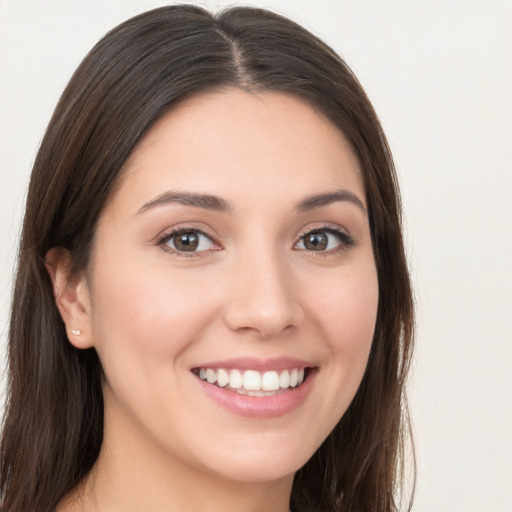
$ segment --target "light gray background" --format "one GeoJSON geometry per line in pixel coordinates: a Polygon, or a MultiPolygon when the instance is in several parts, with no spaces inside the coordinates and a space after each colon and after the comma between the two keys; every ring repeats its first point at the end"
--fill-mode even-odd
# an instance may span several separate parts
{"type": "MultiPolygon", "coordinates": [[[[430,0],[338,0],[253,0],[250,4],[268,7],[293,17],[332,45],[352,66],[372,100],[388,134],[402,184],[408,249],[418,302],[418,343],[410,389],[418,462],[416,512],[446,511],[455,512],[512,511],[512,50],[512,0],[430,0]]],[[[82,57],[107,30],[132,15],[170,2],[135,0],[103,1],[0,0],[0,311],[1,349],[4,354],[11,282],[24,198],[31,165],[46,125],[61,92],[82,57]]],[[[215,9],[233,2],[206,1],[199,4],[215,9]]]]}

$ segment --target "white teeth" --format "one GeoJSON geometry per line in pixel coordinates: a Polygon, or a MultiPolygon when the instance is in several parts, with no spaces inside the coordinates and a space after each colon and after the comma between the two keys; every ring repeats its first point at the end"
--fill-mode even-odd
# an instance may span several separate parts
{"type": "Polygon", "coordinates": [[[206,380],[211,384],[215,383],[217,379],[217,373],[216,371],[211,369],[207,369],[206,372],[206,380]]]}
{"type": "Polygon", "coordinates": [[[289,386],[289,374],[288,370],[284,370],[281,374],[279,379],[281,388],[288,388],[289,386]]]}
{"type": "Polygon", "coordinates": [[[256,371],[252,370],[248,370],[244,372],[243,379],[243,386],[246,390],[251,391],[261,391],[261,380],[262,382],[261,375],[256,371]]]}
{"type": "MultiPolygon", "coordinates": [[[[289,386],[292,387],[296,387],[298,383],[298,371],[297,369],[293,369],[290,374],[289,386]]],[[[207,371],[207,379],[208,377],[208,369],[207,371]]]]}
{"type": "Polygon", "coordinates": [[[229,387],[233,389],[237,389],[242,388],[243,384],[243,378],[241,372],[235,369],[230,371],[229,376],[229,387]]]}
{"type": "Polygon", "coordinates": [[[225,387],[229,382],[229,376],[227,372],[223,369],[219,369],[217,372],[217,384],[221,387],[225,387]]]}
{"type": "Polygon", "coordinates": [[[224,388],[228,388],[234,391],[251,396],[268,396],[268,393],[295,387],[303,383],[305,376],[305,368],[297,368],[289,370],[260,372],[253,370],[242,371],[237,369],[227,370],[224,369],[200,368],[198,372],[199,378],[211,384],[216,384],[220,387],[224,388]]]}
{"type": "Polygon", "coordinates": [[[248,391],[247,394],[249,396],[256,396],[260,397],[264,396],[268,396],[267,394],[262,391],[248,391]]]}
{"type": "Polygon", "coordinates": [[[278,373],[275,371],[264,372],[261,379],[261,389],[265,391],[275,391],[279,389],[280,385],[280,381],[278,373]]]}

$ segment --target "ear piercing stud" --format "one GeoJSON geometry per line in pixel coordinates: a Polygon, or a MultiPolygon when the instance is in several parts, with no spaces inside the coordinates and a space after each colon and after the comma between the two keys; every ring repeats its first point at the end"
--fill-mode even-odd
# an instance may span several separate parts
{"type": "Polygon", "coordinates": [[[81,332],[82,331],[74,329],[70,331],[72,332],[71,333],[76,336],[79,336],[81,332]]]}

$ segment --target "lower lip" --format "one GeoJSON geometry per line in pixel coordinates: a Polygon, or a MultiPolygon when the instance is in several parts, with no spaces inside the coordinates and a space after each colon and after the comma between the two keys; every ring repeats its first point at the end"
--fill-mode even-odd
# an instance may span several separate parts
{"type": "Polygon", "coordinates": [[[312,388],[316,372],[311,371],[306,380],[299,386],[272,396],[256,397],[240,394],[208,383],[198,378],[196,379],[207,395],[221,406],[230,412],[245,417],[266,419],[279,417],[291,412],[299,407],[305,400],[312,388]]]}

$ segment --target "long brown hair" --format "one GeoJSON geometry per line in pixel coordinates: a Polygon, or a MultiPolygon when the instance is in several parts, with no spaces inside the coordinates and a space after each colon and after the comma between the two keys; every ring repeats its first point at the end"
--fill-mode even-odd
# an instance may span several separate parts
{"type": "Polygon", "coordinates": [[[356,78],[336,53],[312,34],[288,19],[261,9],[231,8],[215,16],[197,7],[180,5],[156,9],[130,19],[107,34],[84,59],[62,95],[44,137],[32,171],[18,261],[9,334],[9,373],[7,403],[1,446],[0,485],[3,512],[49,512],[92,469],[101,447],[103,427],[102,367],[94,349],[78,350],[69,343],[55,302],[44,259],[49,248],[60,246],[72,252],[75,270],[86,267],[98,218],[118,179],[120,170],[140,138],[175,102],[202,91],[230,86],[252,91],[281,91],[300,97],[319,110],[344,133],[359,158],[364,179],[373,247],[379,280],[379,302],[375,334],[367,369],[355,399],[337,426],[307,464],[295,476],[290,505],[295,512],[361,511],[390,512],[399,508],[396,499],[402,484],[405,440],[409,431],[404,386],[411,356],[413,332],[413,305],[401,231],[401,206],[391,155],[377,116],[356,78]]]}

